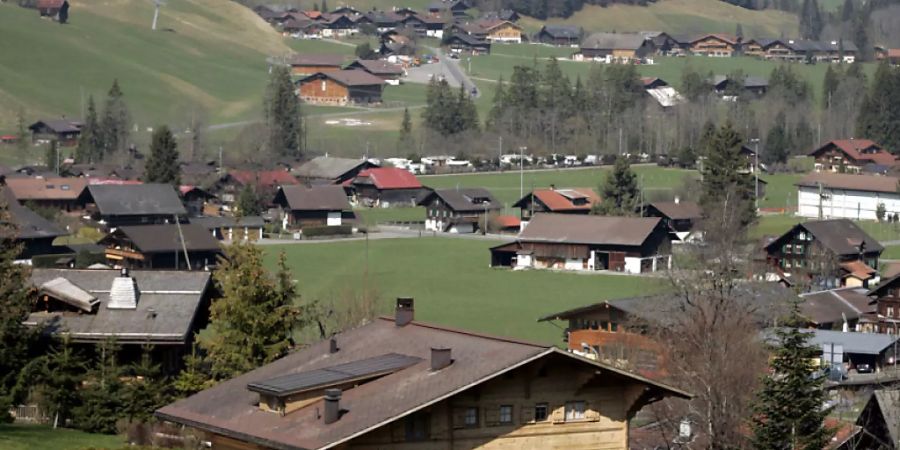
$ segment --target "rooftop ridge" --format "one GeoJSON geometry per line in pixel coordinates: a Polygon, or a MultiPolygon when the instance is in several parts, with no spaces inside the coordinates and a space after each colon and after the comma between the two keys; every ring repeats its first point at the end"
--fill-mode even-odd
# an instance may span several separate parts
{"type": "MultiPolygon", "coordinates": [[[[547,349],[556,347],[546,343],[540,343],[512,338],[493,335],[456,328],[418,321],[413,320],[409,325],[415,325],[425,328],[448,332],[497,341],[530,346],[547,349]]],[[[394,322],[394,317],[390,316],[379,316],[379,319],[390,322],[394,322]]]]}

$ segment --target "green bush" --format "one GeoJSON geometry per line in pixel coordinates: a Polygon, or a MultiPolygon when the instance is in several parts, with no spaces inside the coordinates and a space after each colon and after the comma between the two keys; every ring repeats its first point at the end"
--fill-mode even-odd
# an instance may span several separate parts
{"type": "Polygon", "coordinates": [[[341,225],[339,226],[328,226],[306,227],[302,229],[302,234],[305,238],[329,236],[349,235],[352,234],[352,225],[341,225]]]}

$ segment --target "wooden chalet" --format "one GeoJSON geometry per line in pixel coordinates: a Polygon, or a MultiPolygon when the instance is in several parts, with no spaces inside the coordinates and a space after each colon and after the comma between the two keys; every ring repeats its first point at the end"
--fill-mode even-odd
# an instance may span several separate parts
{"type": "Polygon", "coordinates": [[[333,54],[301,54],[291,56],[288,62],[294,75],[299,76],[307,76],[319,73],[324,73],[338,71],[342,70],[345,61],[344,56],[333,54]]]}
{"type": "Polygon", "coordinates": [[[460,188],[458,189],[436,189],[424,197],[418,204],[425,207],[426,211],[425,229],[430,231],[454,233],[473,233],[479,230],[485,231],[488,216],[502,209],[502,205],[488,190],[481,188],[460,188]]]}
{"type": "Polygon", "coordinates": [[[520,210],[520,219],[526,223],[535,213],[583,214],[589,214],[594,206],[598,205],[601,200],[599,196],[592,188],[556,188],[552,186],[548,189],[535,189],[512,205],[520,210]]]}
{"type": "MultiPolygon", "coordinates": [[[[321,22],[306,18],[296,18],[292,17],[289,19],[284,21],[280,25],[282,32],[295,36],[308,37],[320,36],[323,34],[324,26],[321,22]]],[[[309,70],[305,68],[299,68],[300,71],[309,70]]]]}
{"type": "Polygon", "coordinates": [[[444,44],[452,51],[456,53],[486,54],[490,54],[491,43],[486,40],[464,33],[455,33],[444,39],[444,44]]]}
{"type": "Polygon", "coordinates": [[[900,276],[895,276],[882,282],[876,287],[869,291],[868,295],[871,300],[870,304],[872,308],[867,314],[861,317],[860,322],[861,326],[859,331],[866,332],[883,333],[895,335],[900,335],[900,276]]]}
{"type": "Polygon", "coordinates": [[[164,224],[185,221],[187,217],[187,212],[177,192],[170,184],[108,184],[106,185],[90,185],[87,190],[86,208],[92,219],[110,228],[128,225],[164,224]]]}
{"type": "Polygon", "coordinates": [[[88,185],[88,180],[84,178],[56,177],[46,178],[42,177],[28,178],[8,178],[5,183],[8,191],[19,203],[42,208],[49,208],[63,212],[77,212],[83,210],[87,197],[86,193],[88,185]]]}
{"type": "Polygon", "coordinates": [[[346,69],[357,70],[362,70],[383,80],[388,83],[399,84],[399,80],[404,76],[405,72],[402,66],[383,60],[366,60],[358,59],[347,66],[346,69]]]}
{"type": "Polygon", "coordinates": [[[200,270],[214,266],[223,253],[219,243],[205,227],[195,224],[175,224],[120,226],[97,243],[106,247],[105,255],[111,265],[118,268],[200,270]]]}
{"type": "Polygon", "coordinates": [[[449,448],[591,448],[627,450],[630,422],[643,406],[667,397],[690,398],[689,394],[612,365],[584,358],[557,348],[447,328],[414,320],[414,299],[398,299],[394,317],[383,317],[292,353],[287,357],[157,410],[157,418],[208,432],[213,449],[280,449],[287,450],[341,448],[428,449],[449,448]]]}
{"type": "Polygon", "coordinates": [[[415,46],[410,38],[393,30],[384,32],[380,36],[380,43],[379,52],[382,56],[401,55],[407,56],[415,54],[415,46]]]}
{"type": "Polygon", "coordinates": [[[427,8],[430,13],[448,13],[455,17],[462,17],[467,15],[467,11],[470,7],[470,6],[467,0],[437,0],[432,3],[427,8]]]}
{"type": "Polygon", "coordinates": [[[217,196],[206,190],[198,186],[190,185],[182,185],[178,187],[178,192],[187,211],[189,216],[201,216],[209,209],[218,210],[220,205],[213,203],[217,200],[217,196]]]}
{"type": "MultiPolygon", "coordinates": [[[[745,94],[749,94],[757,96],[762,96],[766,94],[768,90],[768,80],[762,77],[746,75],[740,84],[740,90],[734,93],[739,96],[745,94]]],[[[716,94],[722,96],[728,95],[731,86],[734,87],[734,81],[730,76],[722,75],[715,75],[710,82],[716,94]]]]}
{"type": "Polygon", "coordinates": [[[560,46],[573,46],[578,45],[581,41],[583,33],[580,27],[559,25],[544,25],[534,36],[532,40],[536,42],[560,46]]]}
{"type": "Polygon", "coordinates": [[[810,152],[809,156],[815,159],[815,170],[845,173],[861,173],[865,171],[867,166],[871,165],[884,167],[889,169],[894,167],[897,159],[889,152],[873,141],[866,139],[852,139],[833,140],[810,152]]]}
{"type": "Polygon", "coordinates": [[[794,39],[751,39],[742,45],[743,54],[769,60],[788,61],[846,62],[851,63],[855,61],[859,52],[857,47],[850,41],[818,41],[794,39]]]}
{"type": "Polygon", "coordinates": [[[608,270],[636,274],[668,269],[671,265],[671,240],[668,229],[661,218],[610,217],[602,216],[540,213],[535,214],[513,242],[491,248],[491,266],[502,267],[588,271],[608,270]]]}
{"type": "Polygon", "coordinates": [[[260,198],[271,198],[280,186],[293,185],[299,184],[299,182],[288,170],[276,169],[274,170],[233,170],[228,172],[223,182],[223,189],[224,193],[221,196],[222,201],[226,203],[232,204],[236,202],[241,190],[249,186],[253,189],[260,198]]]}
{"type": "Polygon", "coordinates": [[[23,323],[30,327],[42,326],[45,333],[56,336],[68,336],[73,344],[86,350],[113,339],[119,348],[119,361],[126,364],[139,361],[145,346],[151,346],[150,356],[154,362],[160,364],[164,374],[175,375],[183,366],[184,355],[190,354],[196,333],[207,326],[210,300],[215,295],[210,273],[206,271],[89,270],[35,268],[30,271],[34,297],[33,309],[23,323]]]}
{"type": "MultiPolygon", "coordinates": [[[[845,287],[835,289],[814,291],[800,294],[799,312],[804,321],[807,328],[812,328],[830,330],[840,330],[860,332],[864,331],[862,326],[863,318],[868,316],[875,311],[873,299],[868,296],[867,290],[856,287],[845,287]]],[[[865,332],[873,332],[868,328],[865,332]]]]}
{"type": "Polygon", "coordinates": [[[671,202],[652,202],[642,208],[641,214],[645,217],[658,217],[662,219],[671,232],[677,236],[679,241],[684,241],[691,240],[696,231],[695,227],[702,218],[702,210],[697,202],[684,202],[677,198],[671,202]]]}
{"type": "Polygon", "coordinates": [[[493,43],[523,43],[524,35],[523,29],[518,25],[510,21],[499,19],[478,20],[477,24],[484,29],[485,33],[484,39],[493,43]]]}
{"type": "Polygon", "coordinates": [[[854,423],[863,430],[852,437],[846,445],[840,450],[861,449],[890,449],[895,450],[900,447],[900,406],[900,389],[886,387],[872,391],[854,423]]]}
{"type": "Polygon", "coordinates": [[[298,81],[300,98],[305,102],[311,104],[334,105],[342,106],[352,104],[377,104],[382,102],[382,95],[385,81],[381,78],[362,70],[339,70],[341,71],[322,72],[311,75],[298,81]]]}
{"type": "Polygon", "coordinates": [[[643,31],[638,33],[654,43],[655,50],[658,54],[665,55],[673,55],[684,54],[677,39],[665,32],[657,31],[643,31]]]}
{"type": "Polygon", "coordinates": [[[733,56],[740,51],[740,39],[734,36],[723,34],[707,34],[695,38],[690,41],[690,50],[691,54],[715,57],[729,57],[733,56]]]}
{"type": "Polygon", "coordinates": [[[344,184],[351,181],[358,176],[360,172],[368,169],[380,167],[368,160],[360,159],[341,158],[326,156],[317,156],[293,170],[293,174],[299,179],[309,184],[344,184]]]}
{"type": "Polygon", "coordinates": [[[322,23],[323,27],[322,34],[325,37],[335,37],[333,38],[347,37],[358,33],[358,24],[346,14],[336,14],[330,13],[326,14],[322,13],[322,23]]]}
{"type": "Polygon", "coordinates": [[[40,120],[32,124],[28,127],[32,134],[32,144],[44,144],[53,142],[57,142],[60,146],[72,146],[76,145],[81,132],[83,122],[67,119],[53,119],[49,120],[40,120]]]}
{"type": "Polygon", "coordinates": [[[342,186],[336,185],[326,185],[312,186],[295,185],[280,187],[274,198],[273,203],[282,208],[282,228],[288,230],[297,230],[302,232],[303,228],[332,227],[346,225],[348,221],[354,220],[355,216],[342,186]]]}
{"type": "Polygon", "coordinates": [[[254,242],[262,239],[264,234],[265,220],[259,216],[243,216],[239,217],[217,216],[204,216],[191,218],[191,223],[203,227],[209,231],[215,239],[233,242],[237,241],[254,242]]]}
{"type": "Polygon", "coordinates": [[[603,32],[591,34],[581,43],[580,53],[584,59],[610,59],[614,61],[623,62],[642,59],[656,52],[655,44],[640,33],[608,33],[603,32]]]}
{"type": "Polygon", "coordinates": [[[365,169],[350,183],[356,202],[367,206],[384,207],[404,205],[414,206],[429,192],[412,173],[404,169],[392,167],[365,169]]]}
{"type": "Polygon", "coordinates": [[[805,281],[820,289],[834,288],[842,286],[857,287],[873,287],[879,280],[879,258],[884,249],[880,243],[865,232],[855,222],[845,219],[811,221],[800,223],[765,246],[766,262],[770,269],[770,276],[792,283],[805,281]]]}

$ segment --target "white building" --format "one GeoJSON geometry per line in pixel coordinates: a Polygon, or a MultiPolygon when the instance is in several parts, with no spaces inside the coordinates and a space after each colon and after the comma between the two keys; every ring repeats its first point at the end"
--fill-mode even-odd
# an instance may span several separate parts
{"type": "Polygon", "coordinates": [[[883,176],[825,173],[811,173],[798,183],[798,216],[809,218],[846,218],[856,220],[877,220],[876,214],[879,204],[883,204],[887,215],[900,214],[900,193],[898,193],[898,178],[883,176]]]}

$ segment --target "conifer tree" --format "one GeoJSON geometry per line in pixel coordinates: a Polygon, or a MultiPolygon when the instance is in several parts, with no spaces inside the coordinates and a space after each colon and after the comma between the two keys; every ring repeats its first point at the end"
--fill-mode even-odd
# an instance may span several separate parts
{"type": "Polygon", "coordinates": [[[17,111],[16,122],[16,133],[15,131],[17,149],[21,155],[24,155],[29,146],[28,142],[28,130],[25,123],[25,110],[21,108],[17,111]]]}
{"type": "Polygon", "coordinates": [[[91,381],[80,391],[81,403],[74,411],[74,419],[76,428],[93,433],[113,434],[117,432],[116,422],[121,417],[124,407],[125,387],[122,381],[123,371],[117,360],[117,355],[120,348],[112,338],[98,345],[97,357],[94,363],[94,367],[89,371],[87,377],[91,381]]]}
{"type": "Polygon", "coordinates": [[[740,152],[743,139],[730,123],[726,123],[711,136],[705,147],[705,159],[702,171],[703,188],[700,201],[706,218],[714,217],[718,220],[736,219],[743,227],[753,222],[756,216],[754,202],[755,189],[753,178],[747,171],[748,161],[740,152]]]}
{"type": "Polygon", "coordinates": [[[262,205],[261,200],[252,185],[248,183],[244,186],[239,194],[237,201],[237,209],[240,215],[244,217],[259,215],[262,211],[262,205]]]}
{"type": "Polygon", "coordinates": [[[88,99],[87,111],[83,126],[80,134],[77,148],[75,154],[75,161],[78,163],[93,163],[98,162],[102,159],[103,145],[102,132],[99,121],[95,103],[92,94],[88,99]]]}
{"type": "Polygon", "coordinates": [[[601,215],[624,216],[633,215],[640,195],[636,174],[632,171],[627,158],[619,155],[611,172],[600,187],[601,195],[601,201],[594,212],[601,215]]]}
{"type": "Polygon", "coordinates": [[[408,108],[404,108],[404,112],[400,132],[398,139],[398,151],[409,151],[415,148],[415,140],[413,136],[412,121],[408,108]]]}
{"type": "Polygon", "coordinates": [[[321,3],[321,11],[324,12],[330,12],[328,8],[327,0],[322,0],[321,3]]]}
{"type": "Polygon", "coordinates": [[[765,143],[765,153],[761,156],[765,162],[769,164],[776,163],[782,163],[786,162],[788,155],[788,151],[792,146],[790,137],[785,128],[786,119],[785,114],[782,110],[776,117],[775,124],[768,132],[765,143]]]}
{"type": "Polygon", "coordinates": [[[150,183],[159,183],[170,184],[177,187],[180,183],[180,173],[179,154],[177,148],[177,143],[168,126],[162,125],[155,129],[151,138],[150,153],[144,172],[144,181],[150,183]]]}
{"type": "MultiPolygon", "coordinates": [[[[756,413],[752,418],[753,442],[754,448],[762,450],[778,449],[817,450],[823,449],[830,443],[833,431],[824,426],[824,421],[831,410],[823,407],[826,396],[823,377],[817,374],[817,368],[813,363],[820,355],[820,349],[810,345],[809,340],[812,335],[792,326],[787,328],[776,329],[774,354],[771,360],[771,373],[763,379],[763,386],[757,396],[756,413]]],[[[799,309],[795,304],[791,325],[800,323],[799,309]]]]}
{"type": "Polygon", "coordinates": [[[216,383],[210,377],[206,369],[203,358],[197,353],[197,343],[192,346],[192,353],[184,357],[185,366],[174,381],[173,386],[176,392],[182,396],[188,396],[213,386],[216,383]]]}
{"type": "Polygon", "coordinates": [[[58,168],[59,162],[61,156],[59,153],[59,142],[55,140],[51,140],[50,144],[46,146],[44,158],[44,163],[48,171],[52,172],[56,172],[58,168]]]}
{"type": "Polygon", "coordinates": [[[900,93],[900,69],[890,67],[887,63],[881,63],[876,70],[870,87],[862,103],[857,121],[857,135],[874,140],[886,148],[893,149],[900,148],[900,93]]]}
{"type": "Polygon", "coordinates": [[[501,74],[499,78],[492,102],[492,106],[486,119],[486,129],[497,131],[501,131],[499,128],[504,116],[506,104],[505,99],[506,93],[504,80],[502,74],[501,74]]]}
{"type": "Polygon", "coordinates": [[[102,118],[100,122],[100,127],[103,146],[103,157],[107,156],[125,149],[130,134],[129,130],[130,124],[130,115],[124,100],[124,95],[116,79],[109,90],[105,104],[102,118]]]}
{"type": "Polygon", "coordinates": [[[817,40],[820,38],[824,25],[824,21],[821,10],[818,4],[817,0],[803,0],[800,15],[800,34],[803,39],[817,40]]]}
{"type": "Polygon", "coordinates": [[[477,131],[480,127],[477,109],[465,86],[461,85],[458,92],[456,114],[459,119],[458,126],[451,128],[451,134],[468,131],[477,131]]]}
{"type": "Polygon", "coordinates": [[[129,367],[132,378],[125,386],[123,416],[130,420],[145,423],[152,419],[154,411],[169,402],[169,382],[162,374],[159,365],[152,362],[151,356],[152,346],[143,346],[140,360],[129,367]]]}
{"type": "Polygon", "coordinates": [[[81,403],[80,389],[87,370],[87,365],[81,353],[72,347],[70,339],[67,334],[53,344],[45,355],[32,360],[20,371],[15,389],[14,396],[20,399],[24,398],[30,390],[37,389],[40,393],[39,397],[42,409],[48,413],[53,419],[54,428],[64,425],[81,403]]]}
{"type": "Polygon", "coordinates": [[[300,101],[295,93],[295,89],[290,76],[290,71],[288,67],[279,65],[272,68],[265,98],[265,119],[268,135],[268,148],[273,155],[300,157],[303,151],[303,137],[304,132],[300,101]]]}
{"type": "Polygon", "coordinates": [[[823,83],[823,90],[822,94],[823,104],[825,108],[830,108],[832,97],[837,90],[840,84],[841,75],[840,70],[834,69],[834,65],[829,64],[826,70],[823,83]]]}

